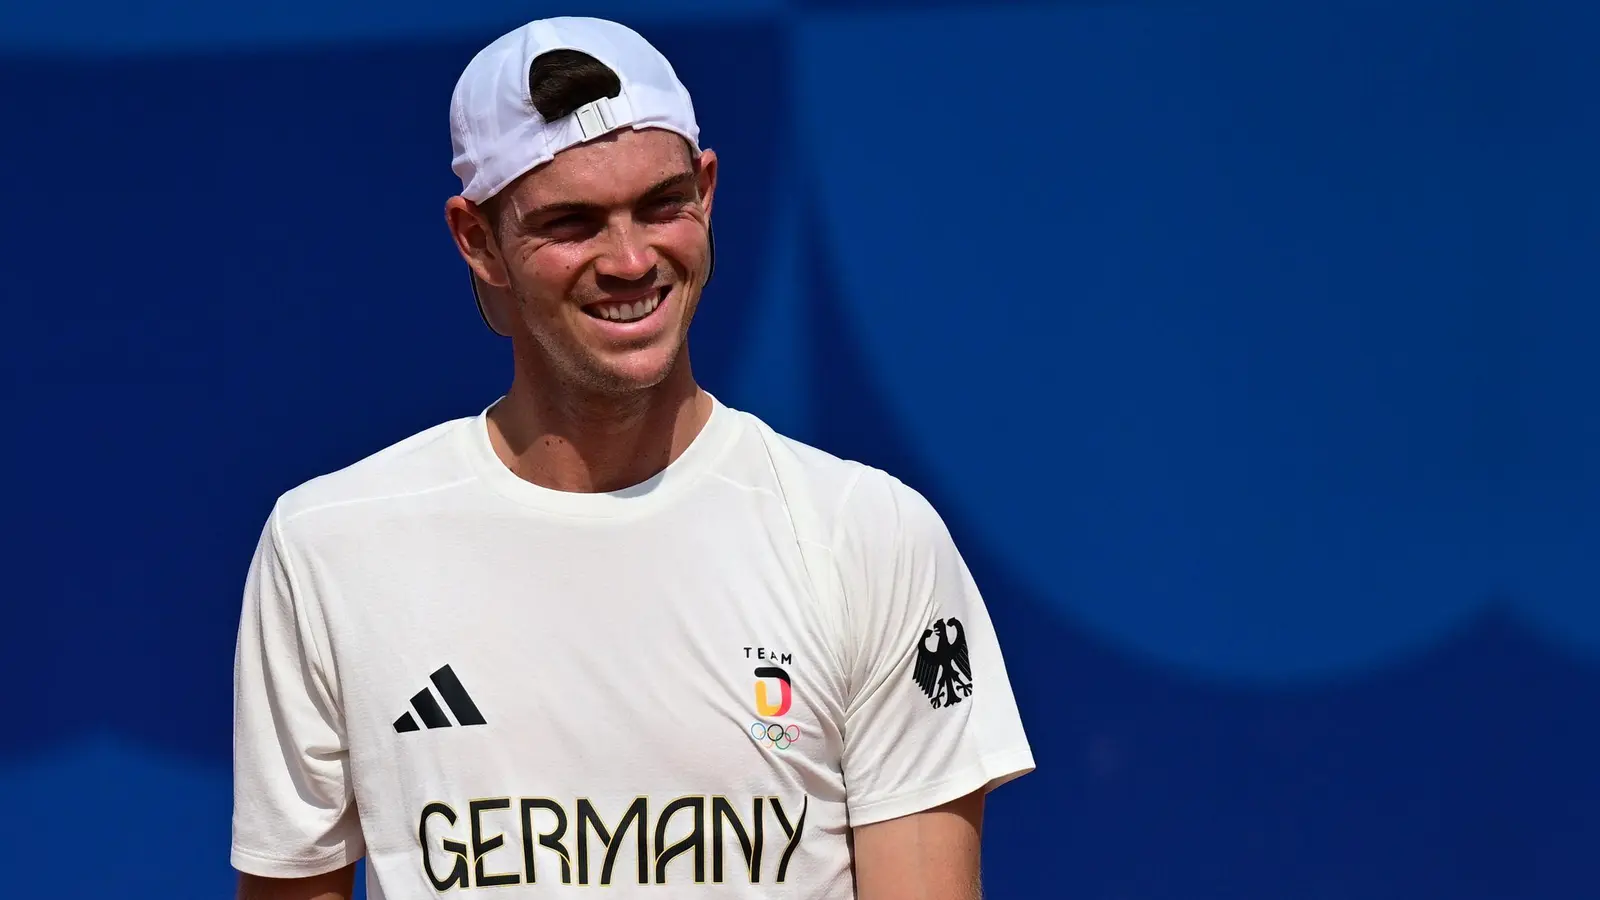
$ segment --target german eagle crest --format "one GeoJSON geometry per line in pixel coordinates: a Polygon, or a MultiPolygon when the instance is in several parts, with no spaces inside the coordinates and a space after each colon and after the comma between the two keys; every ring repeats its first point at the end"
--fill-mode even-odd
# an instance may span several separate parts
{"type": "Polygon", "coordinates": [[[924,694],[928,696],[934,708],[953,706],[972,693],[971,671],[965,629],[957,618],[936,621],[924,631],[919,642],[913,678],[924,694]]]}

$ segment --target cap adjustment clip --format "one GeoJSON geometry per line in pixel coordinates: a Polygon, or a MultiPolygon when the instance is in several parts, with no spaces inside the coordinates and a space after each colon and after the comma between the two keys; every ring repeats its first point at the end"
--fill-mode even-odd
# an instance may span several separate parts
{"type": "Polygon", "coordinates": [[[613,109],[610,98],[601,97],[580,107],[572,113],[584,141],[591,140],[617,128],[619,118],[613,109]]]}

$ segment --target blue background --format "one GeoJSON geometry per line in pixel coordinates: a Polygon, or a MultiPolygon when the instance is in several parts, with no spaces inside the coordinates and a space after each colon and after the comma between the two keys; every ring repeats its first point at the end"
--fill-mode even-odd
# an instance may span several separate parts
{"type": "Polygon", "coordinates": [[[694,94],[707,142],[722,154],[718,271],[692,338],[698,373],[713,391],[804,440],[893,470],[940,506],[990,600],[1041,768],[993,798],[985,854],[991,896],[1136,900],[1600,897],[1600,512],[1600,383],[1594,291],[1600,220],[1600,11],[1577,0],[1026,3],[624,0],[565,6],[497,0],[284,0],[274,3],[56,1],[0,5],[0,289],[7,315],[3,359],[7,627],[1,631],[0,858],[8,897],[227,897],[229,674],[242,577],[262,521],[278,493],[443,419],[477,411],[507,383],[506,346],[480,326],[441,218],[453,191],[445,113],[454,78],[476,48],[525,19],[559,12],[619,16],[663,47],[694,94]]]}

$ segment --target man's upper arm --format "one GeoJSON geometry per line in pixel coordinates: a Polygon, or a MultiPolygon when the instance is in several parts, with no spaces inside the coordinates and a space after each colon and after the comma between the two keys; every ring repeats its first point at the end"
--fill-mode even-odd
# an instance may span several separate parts
{"type": "Polygon", "coordinates": [[[308,878],[294,879],[275,879],[245,874],[240,876],[236,900],[352,900],[354,891],[355,863],[335,871],[308,878]]]}
{"type": "Polygon", "coordinates": [[[919,493],[878,470],[866,470],[853,488],[837,523],[833,549],[843,591],[847,628],[844,655],[849,690],[844,729],[844,769],[851,825],[873,845],[919,836],[919,840],[941,841],[947,830],[975,829],[972,805],[980,809],[982,793],[1033,770],[1034,762],[987,607],[939,514],[919,493]]]}
{"type": "Polygon", "coordinates": [[[978,791],[957,800],[926,811],[859,827],[853,830],[857,890],[860,900],[978,900],[981,896],[980,850],[984,791],[978,791]]]}
{"type": "Polygon", "coordinates": [[[276,508],[263,530],[246,579],[234,668],[234,778],[231,861],[239,872],[275,879],[300,879],[325,875],[357,862],[365,850],[355,806],[336,680],[327,666],[327,637],[313,592],[299,582],[295,554],[276,508]]]}

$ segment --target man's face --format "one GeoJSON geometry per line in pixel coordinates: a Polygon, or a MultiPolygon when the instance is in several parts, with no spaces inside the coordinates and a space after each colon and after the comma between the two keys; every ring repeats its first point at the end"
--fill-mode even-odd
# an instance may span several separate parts
{"type": "Polygon", "coordinates": [[[507,189],[497,207],[498,219],[488,239],[497,245],[504,279],[496,279],[509,306],[498,311],[552,372],[575,387],[610,393],[638,390],[660,384],[679,360],[710,264],[708,227],[715,182],[716,156],[707,150],[696,160],[681,137],[663,130],[625,130],[567,150],[507,189]]]}

